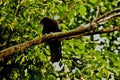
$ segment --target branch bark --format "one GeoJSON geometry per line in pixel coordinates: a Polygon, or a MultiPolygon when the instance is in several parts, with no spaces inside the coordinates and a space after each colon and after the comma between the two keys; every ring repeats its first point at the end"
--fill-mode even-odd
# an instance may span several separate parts
{"type": "Polygon", "coordinates": [[[64,38],[61,39],[64,40],[66,39],[67,40],[74,38],[79,38],[83,36],[86,36],[98,34],[108,33],[116,31],[120,31],[120,27],[117,26],[117,27],[110,28],[99,30],[92,31],[81,34],[77,35],[64,38]]]}
{"type": "Polygon", "coordinates": [[[105,29],[98,31],[100,30],[94,30],[96,29],[96,25],[102,22],[104,22],[120,16],[120,13],[117,13],[113,15],[110,15],[116,12],[119,12],[120,10],[120,8],[119,8],[117,9],[116,9],[112,11],[106,13],[102,16],[98,18],[90,23],[89,23],[84,26],[79,26],[78,28],[64,32],[59,32],[47,34],[43,35],[43,37],[38,39],[34,39],[20,44],[7,48],[1,51],[0,52],[0,61],[3,60],[4,57],[10,55],[11,55],[19,51],[24,50],[32,46],[43,43],[49,40],[59,39],[62,40],[68,39],[75,38],[76,34],[78,38],[79,37],[86,35],[97,34],[99,34],[108,32],[119,31],[120,31],[120,27],[116,27],[112,29],[105,29]]]}

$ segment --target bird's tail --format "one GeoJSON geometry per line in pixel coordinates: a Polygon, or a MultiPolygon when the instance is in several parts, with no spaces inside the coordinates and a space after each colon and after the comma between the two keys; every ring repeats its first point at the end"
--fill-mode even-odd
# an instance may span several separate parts
{"type": "Polygon", "coordinates": [[[57,62],[62,58],[61,49],[61,45],[59,41],[54,41],[49,44],[51,55],[51,59],[52,63],[57,62]]]}
{"type": "Polygon", "coordinates": [[[51,60],[53,63],[56,62],[60,61],[61,57],[62,57],[61,52],[62,51],[56,50],[55,49],[51,51],[51,60]]]}

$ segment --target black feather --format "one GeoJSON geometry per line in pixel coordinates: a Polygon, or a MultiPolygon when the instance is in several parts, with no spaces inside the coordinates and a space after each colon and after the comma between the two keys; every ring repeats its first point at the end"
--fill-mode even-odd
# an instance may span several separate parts
{"type": "MultiPolygon", "coordinates": [[[[47,42],[50,48],[51,56],[51,60],[54,64],[54,62],[58,62],[60,59],[61,57],[62,59],[61,46],[61,42],[57,40],[53,40],[55,41],[49,41],[47,42]]],[[[49,18],[50,17],[46,17],[42,18],[42,20],[40,22],[41,25],[42,23],[43,27],[43,32],[42,30],[43,35],[47,33],[48,34],[51,32],[60,32],[61,31],[58,27],[57,21],[54,20],[49,18]]]]}

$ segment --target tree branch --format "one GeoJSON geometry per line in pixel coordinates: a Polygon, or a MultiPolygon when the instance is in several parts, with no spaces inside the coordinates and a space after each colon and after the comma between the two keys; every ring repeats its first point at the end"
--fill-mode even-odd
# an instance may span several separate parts
{"type": "Polygon", "coordinates": [[[114,27],[112,28],[108,29],[110,28],[105,29],[92,31],[81,34],[73,36],[62,38],[60,39],[63,40],[68,40],[73,38],[77,38],[75,39],[82,37],[82,36],[86,36],[98,34],[108,33],[116,31],[120,31],[120,27],[114,27]]]}
{"type": "Polygon", "coordinates": [[[120,12],[120,8],[116,8],[118,9],[115,9],[111,11],[107,12],[100,17],[93,21],[98,22],[99,22],[99,19],[101,22],[101,18],[102,19],[111,15],[111,14],[120,12]]]}
{"type": "Polygon", "coordinates": [[[100,31],[96,30],[94,29],[96,29],[96,25],[102,22],[104,22],[113,18],[120,16],[120,13],[115,14],[111,16],[110,14],[114,13],[120,11],[120,7],[119,9],[116,9],[112,11],[106,13],[102,16],[95,20],[90,23],[89,23],[84,26],[79,26],[78,28],[64,32],[59,32],[47,34],[43,35],[43,37],[38,39],[34,39],[20,44],[7,48],[1,51],[0,52],[0,61],[3,60],[4,57],[10,55],[19,51],[24,50],[32,46],[43,43],[50,40],[59,39],[63,39],[61,40],[68,38],[66,37],[76,38],[72,36],[74,36],[78,35],[78,37],[84,36],[84,35],[99,34],[109,32],[116,31],[118,30],[119,32],[120,28],[118,27],[116,27],[112,29],[104,29],[100,31]],[[110,18],[109,16],[110,15],[110,18]]]}

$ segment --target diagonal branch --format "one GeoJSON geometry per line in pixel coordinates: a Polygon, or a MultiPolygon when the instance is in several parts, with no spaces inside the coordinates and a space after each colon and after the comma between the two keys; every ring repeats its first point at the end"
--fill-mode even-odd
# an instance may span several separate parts
{"type": "Polygon", "coordinates": [[[73,36],[62,38],[60,39],[63,40],[68,40],[74,38],[79,38],[83,36],[86,36],[98,34],[108,33],[116,31],[120,31],[120,27],[114,27],[112,28],[111,28],[99,30],[92,31],[81,34],[73,36]]]}
{"type": "Polygon", "coordinates": [[[21,50],[25,50],[25,49],[30,47],[34,45],[40,44],[52,39],[59,39],[64,37],[68,37],[74,35],[80,34],[85,32],[90,31],[91,26],[95,25],[93,24],[89,25],[91,24],[87,25],[84,27],[79,27],[75,29],[65,32],[60,32],[52,33],[44,35],[43,36],[42,38],[36,39],[31,40],[17,45],[7,48],[1,51],[0,52],[0,58],[3,57],[10,55],[21,50]]]}
{"type": "Polygon", "coordinates": [[[100,21],[98,20],[100,20],[111,15],[111,14],[120,12],[120,8],[116,8],[118,9],[115,9],[111,11],[107,12],[100,17],[93,21],[98,22],[100,21]]]}
{"type": "Polygon", "coordinates": [[[120,13],[115,13],[117,14],[114,14],[105,18],[101,19],[98,21],[97,22],[99,23],[107,21],[120,16],[120,13]]]}
{"type": "Polygon", "coordinates": [[[36,39],[31,40],[17,45],[7,48],[1,51],[0,52],[0,60],[1,62],[2,58],[6,57],[4,56],[12,55],[12,54],[22,50],[24,50],[32,46],[43,43],[49,40],[60,39],[66,39],[66,37],[68,37],[77,35],[81,35],[81,36],[94,34],[103,33],[111,31],[120,30],[117,28],[112,29],[114,30],[109,30],[95,31],[96,27],[96,25],[102,22],[108,21],[109,20],[120,16],[120,13],[115,14],[110,17],[108,17],[111,13],[120,11],[120,7],[119,9],[114,10],[104,14],[103,17],[99,17],[99,18],[95,20],[90,23],[89,23],[84,26],[79,26],[79,27],[72,30],[71,30],[64,32],[60,32],[52,33],[44,35],[43,36],[42,38],[36,39]],[[106,18],[107,16],[107,20],[106,18]]]}

